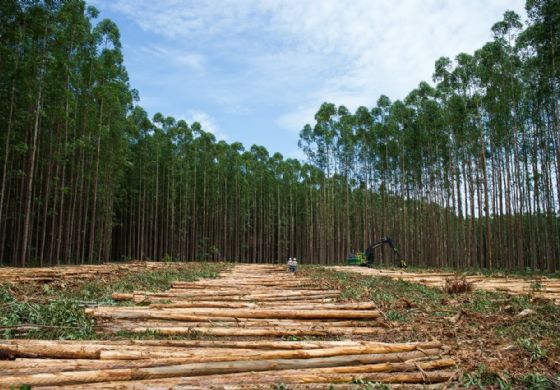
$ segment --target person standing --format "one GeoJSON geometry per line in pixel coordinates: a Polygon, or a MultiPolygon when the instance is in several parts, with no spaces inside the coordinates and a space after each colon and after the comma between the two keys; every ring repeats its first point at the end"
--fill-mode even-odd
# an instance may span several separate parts
{"type": "Polygon", "coordinates": [[[294,258],[290,258],[289,262],[288,260],[288,264],[289,270],[290,272],[295,274],[297,271],[297,260],[294,256],[294,258]]]}

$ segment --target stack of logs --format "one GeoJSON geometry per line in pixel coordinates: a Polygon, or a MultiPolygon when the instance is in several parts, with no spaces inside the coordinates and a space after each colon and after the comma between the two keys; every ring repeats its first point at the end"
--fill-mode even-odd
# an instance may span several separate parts
{"type": "Polygon", "coordinates": [[[454,366],[454,360],[440,356],[445,352],[438,342],[400,344],[389,344],[361,341],[320,341],[310,342],[268,341],[157,340],[114,342],[77,342],[16,340],[0,342],[2,352],[18,358],[13,361],[0,362],[0,388],[8,388],[13,384],[30,384],[34,390],[59,386],[73,386],[68,388],[93,389],[163,389],[193,386],[215,386],[251,384],[307,384],[352,382],[359,378],[365,381],[396,383],[424,383],[449,381],[455,373],[444,369],[454,366]]]}
{"type": "MultiPolygon", "coordinates": [[[[515,295],[530,295],[535,297],[553,300],[556,304],[560,304],[560,279],[556,279],[544,277],[538,277],[531,279],[525,279],[513,277],[493,277],[482,275],[469,275],[464,277],[465,281],[472,284],[473,288],[482,290],[503,292],[515,295]]],[[[349,271],[359,273],[370,276],[384,276],[399,280],[403,280],[422,284],[430,287],[443,288],[447,280],[459,277],[456,273],[442,272],[429,272],[415,273],[398,270],[377,269],[360,267],[339,266],[332,269],[339,271],[349,271]]]]}
{"type": "Polygon", "coordinates": [[[7,282],[13,283],[20,282],[31,282],[48,283],[58,281],[84,279],[92,279],[107,276],[115,276],[125,273],[145,271],[152,271],[179,266],[185,263],[150,262],[140,261],[135,261],[126,263],[110,263],[95,265],[78,265],[35,268],[0,267],[0,283],[7,282]]]}
{"type": "Polygon", "coordinates": [[[150,331],[184,338],[162,340],[88,341],[81,342],[16,340],[0,342],[0,359],[8,357],[16,360],[0,363],[0,388],[27,383],[34,389],[46,389],[61,385],[77,389],[153,389],[242,388],[254,384],[268,388],[283,384],[292,386],[317,386],[364,381],[408,384],[419,383],[423,384],[447,382],[455,377],[454,361],[448,357],[448,348],[436,341],[392,344],[372,341],[377,334],[390,330],[382,314],[372,302],[339,303],[335,300],[340,292],[313,287],[310,281],[290,274],[281,266],[239,265],[219,279],[194,282],[176,282],[171,289],[163,293],[136,292],[132,294],[116,294],[114,299],[131,300],[144,306],[117,306],[88,309],[89,314],[97,318],[99,331],[111,334],[120,331],[139,333],[150,331]],[[309,340],[309,336],[321,336],[321,340],[309,340]]]}
{"type": "Polygon", "coordinates": [[[335,299],[341,292],[337,290],[325,290],[312,286],[309,281],[296,278],[279,267],[262,265],[257,266],[241,265],[221,278],[194,282],[175,282],[170,290],[161,293],[135,292],[131,294],[113,294],[113,300],[129,300],[150,306],[128,307],[117,306],[87,309],[88,313],[96,318],[100,330],[107,332],[125,331],[134,333],[153,331],[166,335],[204,334],[210,336],[286,336],[328,336],[375,335],[386,331],[386,324],[373,302],[357,303],[336,303],[335,299]]]}

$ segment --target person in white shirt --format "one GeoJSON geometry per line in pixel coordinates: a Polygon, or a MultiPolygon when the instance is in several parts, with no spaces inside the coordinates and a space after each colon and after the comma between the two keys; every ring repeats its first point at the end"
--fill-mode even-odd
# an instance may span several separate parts
{"type": "Polygon", "coordinates": [[[293,273],[296,273],[297,269],[297,260],[294,256],[294,258],[290,258],[289,262],[288,260],[289,271],[293,273]]]}

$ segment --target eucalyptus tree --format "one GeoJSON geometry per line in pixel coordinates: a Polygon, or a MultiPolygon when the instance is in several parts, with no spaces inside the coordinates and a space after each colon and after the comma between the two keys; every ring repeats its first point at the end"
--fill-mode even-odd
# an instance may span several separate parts
{"type": "MultiPolygon", "coordinates": [[[[190,124],[159,113],[151,119],[137,103],[138,92],[130,88],[122,54],[118,27],[109,20],[96,21],[99,12],[81,0],[24,2],[9,0],[0,3],[0,201],[0,262],[23,265],[36,261],[40,265],[130,258],[273,261],[293,255],[317,263],[337,263],[352,249],[364,248],[372,239],[386,234],[395,238],[413,264],[558,269],[560,254],[560,149],[559,108],[560,80],[558,67],[560,11],[556,0],[527,0],[528,22],[525,31],[517,14],[509,11],[492,27],[493,39],[472,54],[460,53],[453,60],[443,57],[436,61],[432,85],[422,82],[402,100],[391,101],[385,94],[352,112],[342,104],[322,103],[313,121],[300,132],[299,145],[308,158],[304,163],[254,145],[246,151],[242,144],[218,141],[197,122],[190,124]]],[[[384,253],[380,261],[387,263],[391,258],[384,253]]]]}

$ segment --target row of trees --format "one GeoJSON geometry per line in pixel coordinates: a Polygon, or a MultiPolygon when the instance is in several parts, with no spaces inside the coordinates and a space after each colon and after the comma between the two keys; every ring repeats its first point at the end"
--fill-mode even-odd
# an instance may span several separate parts
{"type": "MultiPolygon", "coordinates": [[[[560,42],[560,1],[531,0],[526,3],[530,22],[525,31],[518,15],[509,10],[492,28],[494,39],[472,55],[461,53],[455,59],[441,58],[435,63],[434,86],[423,82],[403,100],[392,102],[382,95],[373,109],[361,107],[353,114],[344,107],[325,103],[317,114],[315,127],[306,126],[301,133],[300,143],[312,163],[328,174],[342,175],[350,194],[358,187],[364,187],[381,198],[378,207],[372,206],[363,227],[370,237],[390,233],[410,256],[421,263],[442,266],[523,268],[527,267],[554,270],[560,268],[560,126],[559,122],[560,76],[558,65],[560,42]]],[[[330,197],[334,203],[344,202],[347,210],[351,201],[349,196],[343,198],[330,197]]],[[[326,180],[323,190],[327,195],[333,183],[326,180]]],[[[349,224],[349,219],[338,222],[349,224]]]]}
{"type": "MultiPolygon", "coordinates": [[[[344,259],[352,248],[364,248],[369,242],[384,235],[392,236],[411,264],[558,269],[560,257],[560,147],[559,108],[560,76],[558,68],[560,8],[556,0],[528,0],[529,23],[524,30],[517,14],[509,12],[493,27],[494,39],[472,55],[460,54],[453,61],[443,57],[436,62],[433,85],[423,82],[403,100],[392,102],[383,95],[373,108],[360,107],[354,112],[325,102],[315,116],[316,123],[301,130],[300,145],[309,158],[306,163],[269,154],[264,147],[218,142],[198,125],[157,114],[150,120],[144,109],[134,105],[135,91],[131,91],[123,64],[117,27],[108,20],[92,23],[98,12],[80,0],[23,2],[11,0],[0,4],[0,121],[7,129],[0,134],[2,171],[0,193],[0,262],[19,265],[97,262],[130,258],[274,261],[295,255],[307,262],[332,264],[344,259]]],[[[392,262],[389,251],[381,260],[392,262]]]]}
{"type": "Polygon", "coordinates": [[[101,21],[93,27],[91,21],[98,13],[96,9],[86,6],[83,1],[20,1],[8,0],[0,2],[0,118],[1,130],[0,237],[0,261],[25,266],[30,260],[41,265],[83,261],[98,261],[108,259],[114,219],[114,201],[120,187],[120,176],[126,165],[130,139],[127,113],[131,110],[134,94],[129,85],[120,49],[119,32],[115,24],[108,20],[101,21]]]}

